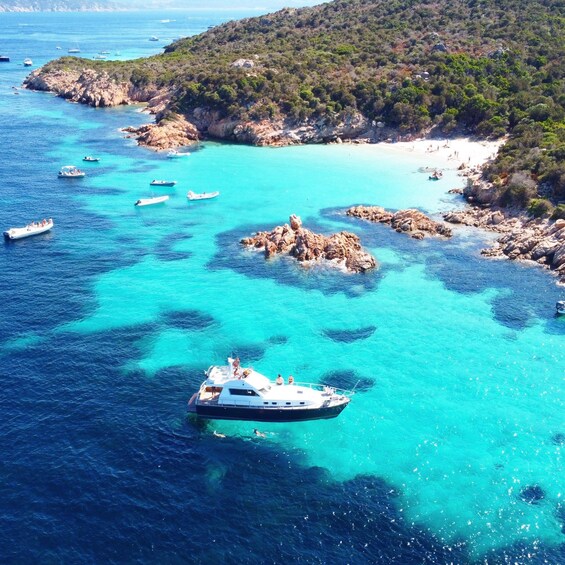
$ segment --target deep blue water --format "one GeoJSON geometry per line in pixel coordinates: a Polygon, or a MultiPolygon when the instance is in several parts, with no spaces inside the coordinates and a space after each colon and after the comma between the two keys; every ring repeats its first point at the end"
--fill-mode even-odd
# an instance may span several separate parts
{"type": "MultiPolygon", "coordinates": [[[[565,364],[565,320],[554,318],[553,305],[563,293],[542,269],[483,259],[478,252],[489,237],[461,228],[452,240],[413,241],[383,226],[372,226],[344,216],[344,208],[365,201],[397,209],[414,205],[432,213],[461,205],[442,183],[428,183],[417,156],[391,154],[387,148],[344,146],[268,149],[205,143],[187,159],[172,162],[125,139],[118,128],[148,121],[137,107],[100,110],[72,105],[47,94],[16,90],[28,72],[20,63],[27,55],[40,65],[77,43],[86,57],[106,48],[120,58],[158,53],[167,38],[199,32],[223,20],[252,13],[1,14],[0,48],[13,62],[0,66],[0,126],[2,133],[0,228],[52,216],[56,223],[52,233],[0,246],[0,560],[9,563],[479,563],[564,563],[563,381],[565,364]],[[199,385],[205,369],[233,353],[270,376],[279,372],[358,389],[350,406],[336,420],[261,427],[267,438],[253,436],[254,423],[193,421],[186,415],[186,400],[199,385]],[[322,269],[304,270],[283,259],[269,262],[239,247],[239,238],[286,221],[290,213],[300,214],[306,226],[326,233],[346,229],[356,232],[381,265],[373,274],[353,276],[322,269]],[[132,202],[151,193],[148,183],[153,178],[177,178],[166,206],[138,210],[132,202]],[[55,177],[60,166],[79,162],[85,153],[101,156],[100,164],[85,164],[86,179],[66,182],[55,177]],[[195,205],[184,198],[186,190],[220,189],[220,199],[195,205]],[[156,44],[147,40],[152,34],[164,39],[156,44]]],[[[445,170],[446,183],[463,183],[454,171],[445,170]]]]}

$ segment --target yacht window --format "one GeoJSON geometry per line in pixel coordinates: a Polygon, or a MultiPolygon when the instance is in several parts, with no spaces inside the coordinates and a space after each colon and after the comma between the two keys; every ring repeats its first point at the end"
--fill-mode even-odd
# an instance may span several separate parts
{"type": "Polygon", "coordinates": [[[231,395],[244,396],[258,396],[258,395],[254,390],[248,389],[229,389],[231,395]]]}
{"type": "Polygon", "coordinates": [[[286,405],[291,405],[291,402],[286,402],[286,405]]]}
{"type": "Polygon", "coordinates": [[[304,405],[306,403],[304,402],[300,402],[300,405],[304,405]]]}
{"type": "Polygon", "coordinates": [[[274,405],[277,405],[277,402],[273,402],[270,404],[274,405]]]}

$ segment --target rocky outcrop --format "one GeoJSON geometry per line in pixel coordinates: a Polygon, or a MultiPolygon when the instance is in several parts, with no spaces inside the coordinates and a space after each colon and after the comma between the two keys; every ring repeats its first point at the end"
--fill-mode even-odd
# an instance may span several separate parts
{"type": "Polygon", "coordinates": [[[145,146],[160,150],[184,146],[199,140],[199,136],[197,128],[193,124],[189,122],[181,115],[175,114],[157,123],[144,125],[138,128],[129,127],[122,130],[128,133],[128,135],[136,138],[139,144],[145,146]]]}
{"type": "Polygon", "coordinates": [[[25,80],[24,85],[29,89],[53,92],[60,96],[73,102],[86,104],[96,107],[108,107],[131,103],[133,100],[130,83],[126,82],[118,83],[111,79],[107,73],[87,69],[82,71],[72,70],[58,70],[43,74],[39,68],[25,80]]]}
{"type": "Polygon", "coordinates": [[[565,284],[565,220],[557,220],[553,222],[547,220],[535,219],[522,215],[511,215],[501,210],[484,209],[478,206],[464,210],[452,212],[443,215],[444,220],[448,222],[481,228],[501,234],[494,245],[490,248],[480,251],[486,257],[506,257],[512,260],[534,261],[556,272],[559,277],[561,283],[565,284]]]}
{"type": "Polygon", "coordinates": [[[288,254],[300,262],[315,262],[325,260],[345,268],[351,272],[365,272],[376,267],[376,259],[362,249],[359,238],[354,234],[347,232],[342,232],[328,236],[317,234],[302,227],[301,219],[297,216],[291,214],[288,225],[278,226],[269,232],[260,232],[250,237],[242,239],[241,243],[246,246],[264,250],[266,258],[279,254],[288,254]]]}
{"type": "Polygon", "coordinates": [[[347,215],[360,218],[372,222],[377,222],[390,225],[395,231],[409,234],[413,239],[423,239],[426,234],[431,235],[441,235],[448,238],[452,236],[452,230],[444,224],[431,219],[421,212],[413,209],[401,210],[395,213],[388,211],[381,207],[377,206],[356,206],[349,208],[346,212],[347,215]]]}

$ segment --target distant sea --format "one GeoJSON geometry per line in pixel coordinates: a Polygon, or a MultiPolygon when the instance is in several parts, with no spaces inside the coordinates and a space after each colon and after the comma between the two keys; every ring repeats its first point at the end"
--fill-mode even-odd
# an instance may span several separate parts
{"type": "Polygon", "coordinates": [[[110,59],[153,55],[174,38],[198,33],[225,20],[258,12],[42,13],[0,15],[0,52],[11,57],[11,63],[0,63],[0,129],[2,133],[0,229],[50,217],[56,222],[51,233],[1,245],[0,258],[0,561],[8,563],[551,563],[565,563],[565,413],[563,401],[565,358],[565,320],[554,317],[554,302],[564,295],[547,272],[534,267],[480,258],[490,236],[462,227],[451,240],[412,240],[382,225],[371,225],[344,216],[351,204],[378,204],[392,209],[415,207],[433,215],[463,205],[446,190],[464,185],[451,163],[392,152],[389,147],[346,145],[263,148],[204,142],[183,159],[169,160],[124,138],[119,128],[151,120],[136,107],[94,109],[18,88],[29,71],[21,65],[25,57],[33,58],[34,68],[77,47],[86,58],[106,50],[110,59]],[[186,416],[186,401],[203,380],[203,371],[233,354],[266,375],[293,374],[297,379],[357,389],[353,401],[336,420],[271,425],[240,422],[197,422],[186,416]],[[266,262],[261,255],[241,248],[239,238],[284,223],[292,212],[301,216],[306,227],[325,233],[350,229],[378,259],[381,268],[367,275],[348,275],[323,268],[303,268],[283,258],[266,262]],[[85,167],[87,178],[60,181],[56,171],[69,163],[85,167]],[[186,191],[220,190],[220,198],[206,202],[187,202],[186,191]],[[136,209],[135,200],[157,194],[171,195],[165,205],[136,209]],[[439,166],[446,172],[440,182],[430,183],[421,167],[439,166]],[[153,178],[178,180],[175,188],[150,188],[153,178]],[[100,163],[81,163],[86,154],[100,157],[100,163]],[[257,426],[267,437],[252,434],[257,426]]]}

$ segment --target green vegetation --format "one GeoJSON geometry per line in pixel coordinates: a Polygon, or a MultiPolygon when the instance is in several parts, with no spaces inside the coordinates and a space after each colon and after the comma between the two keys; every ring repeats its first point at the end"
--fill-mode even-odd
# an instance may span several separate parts
{"type": "Polygon", "coordinates": [[[127,62],[95,62],[65,58],[49,64],[47,68],[92,66],[140,86],[154,85],[175,90],[170,110],[189,114],[195,107],[205,107],[232,118],[257,120],[283,117],[292,121],[321,120],[335,124],[353,113],[360,113],[370,120],[381,122],[406,136],[431,131],[440,134],[469,134],[484,138],[511,137],[497,159],[486,170],[487,178],[496,184],[501,204],[528,206],[533,198],[544,197],[555,204],[565,199],[565,9],[562,0],[337,0],[311,8],[282,10],[274,14],[224,24],[195,37],[184,39],[169,46],[164,54],[147,59],[127,62]],[[241,58],[254,62],[251,68],[233,66],[234,61],[241,58]]]}

